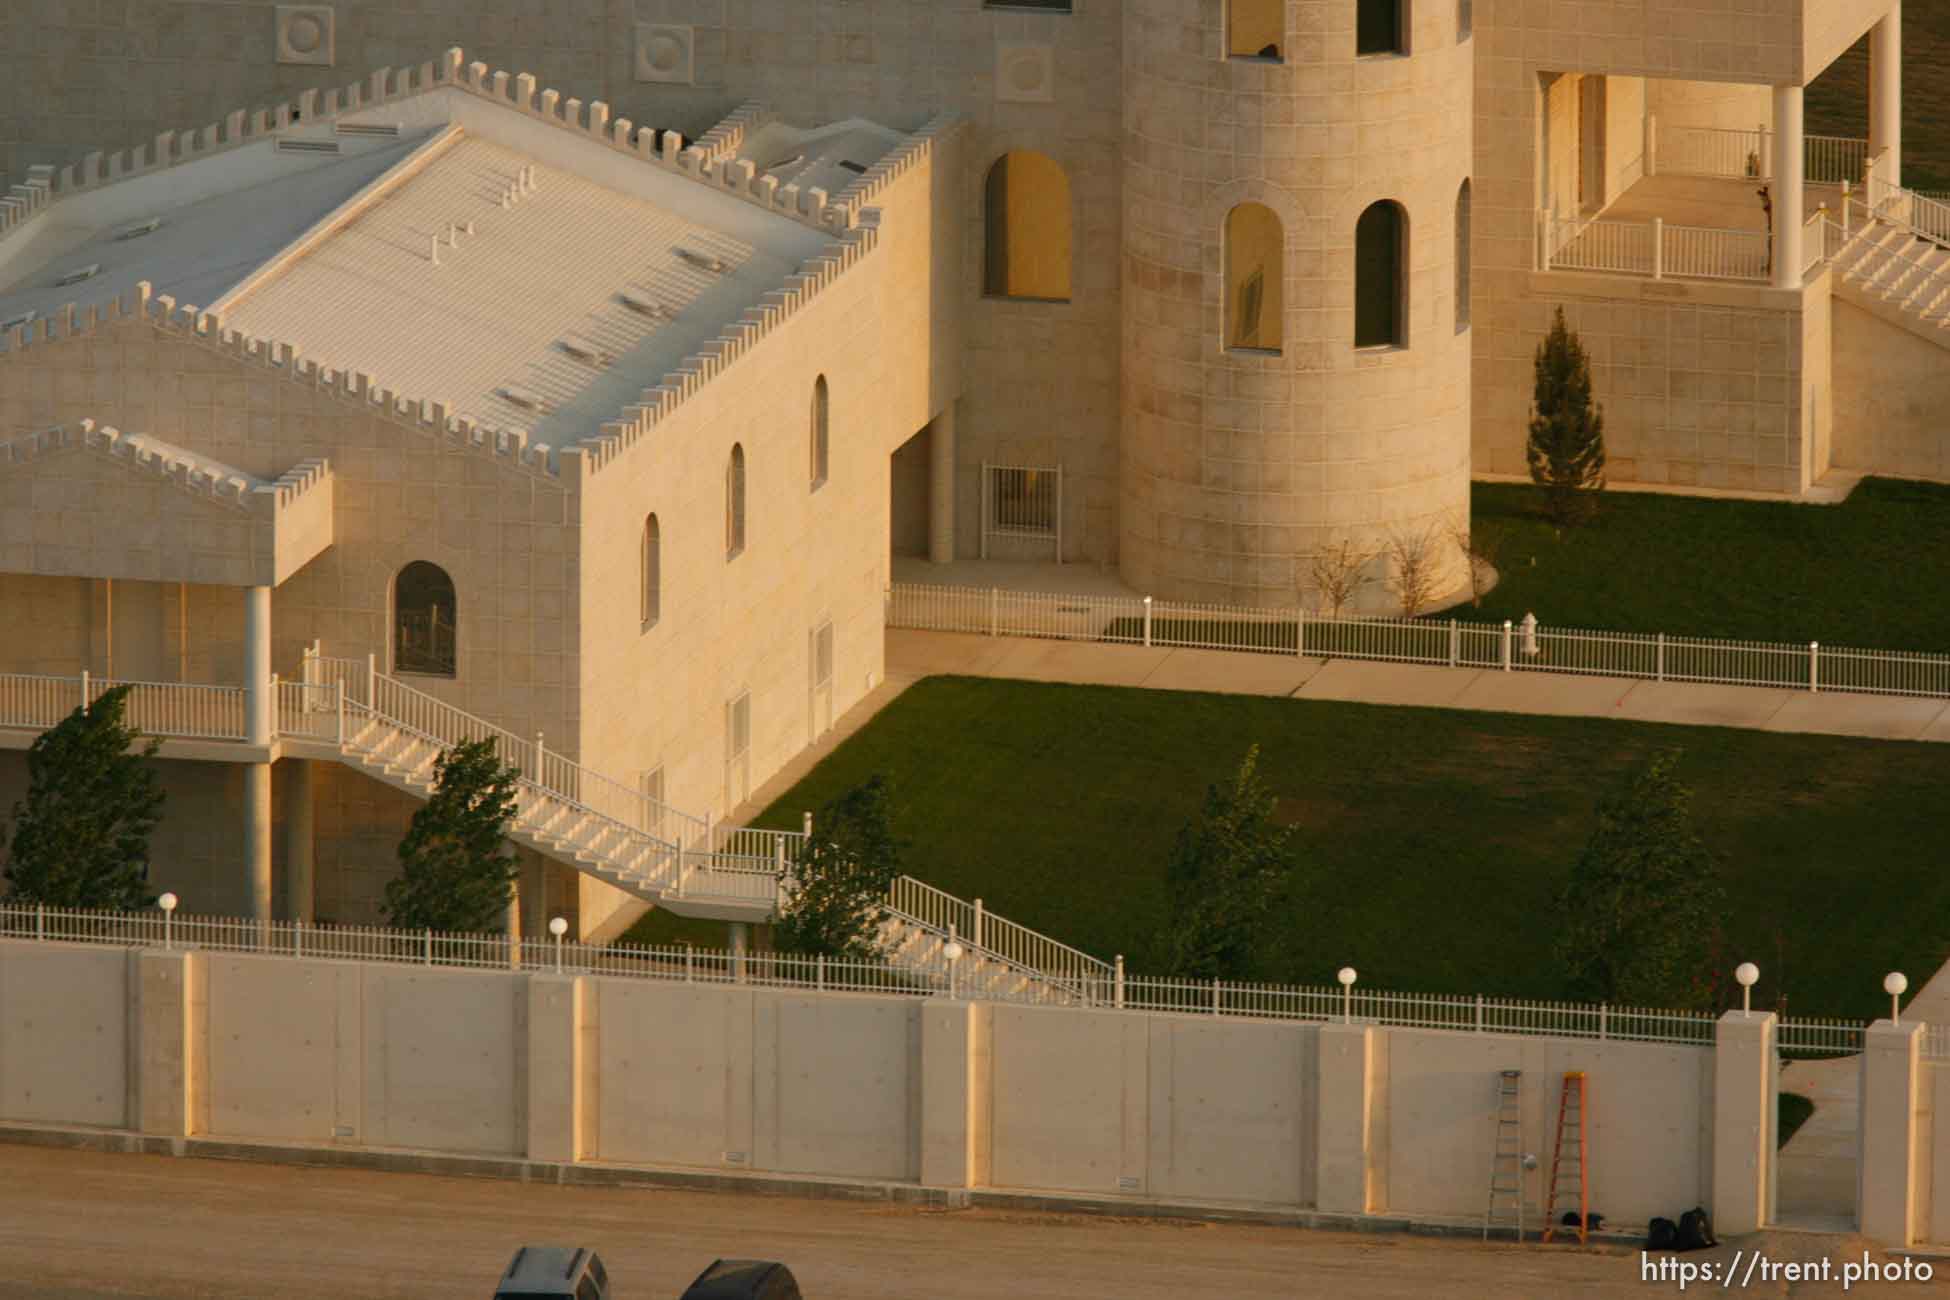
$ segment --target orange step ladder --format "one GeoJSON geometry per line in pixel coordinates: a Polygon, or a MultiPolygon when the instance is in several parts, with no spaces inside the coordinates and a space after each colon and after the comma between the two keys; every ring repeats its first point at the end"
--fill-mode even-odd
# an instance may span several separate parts
{"type": "Polygon", "coordinates": [[[1564,1073],[1542,1242],[1550,1242],[1558,1230],[1557,1209],[1561,1198],[1568,1208],[1571,1185],[1575,1179],[1577,1219],[1576,1233],[1579,1244],[1586,1244],[1589,1228],[1589,1171],[1587,1157],[1587,1077],[1581,1070],[1564,1073]]]}

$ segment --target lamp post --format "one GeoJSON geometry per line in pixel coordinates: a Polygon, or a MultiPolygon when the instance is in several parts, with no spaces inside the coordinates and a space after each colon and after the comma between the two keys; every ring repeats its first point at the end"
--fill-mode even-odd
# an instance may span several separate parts
{"type": "Polygon", "coordinates": [[[157,901],[164,916],[165,950],[171,949],[173,945],[172,927],[173,913],[178,905],[178,896],[172,892],[164,892],[157,901]]]}
{"type": "Polygon", "coordinates": [[[1759,968],[1752,962],[1743,962],[1736,968],[1735,978],[1742,987],[1743,1007],[1743,1017],[1751,1015],[1751,990],[1759,976],[1759,968]]]}
{"type": "Polygon", "coordinates": [[[1344,1024],[1351,1023],[1351,990],[1358,977],[1357,970],[1349,965],[1338,970],[1337,978],[1343,989],[1343,1016],[1344,1024]]]}
{"type": "Polygon", "coordinates": [[[1901,995],[1906,991],[1908,984],[1906,976],[1900,972],[1890,972],[1883,980],[1883,989],[1891,996],[1891,1024],[1899,1024],[1899,1008],[1901,995]]]}
{"type": "Polygon", "coordinates": [[[965,953],[951,925],[949,943],[943,948],[943,955],[949,965],[949,992],[951,999],[958,996],[958,981],[957,977],[958,963],[965,953]]]}
{"type": "Polygon", "coordinates": [[[555,971],[558,975],[563,973],[563,942],[568,926],[565,918],[558,916],[551,919],[547,927],[554,941],[555,957],[555,971]]]}

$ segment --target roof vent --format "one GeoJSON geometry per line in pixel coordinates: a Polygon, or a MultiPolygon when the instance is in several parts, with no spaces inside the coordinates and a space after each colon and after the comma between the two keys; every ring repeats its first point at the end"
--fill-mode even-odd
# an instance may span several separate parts
{"type": "Polygon", "coordinates": [[[56,281],[56,286],[66,286],[82,282],[91,278],[98,274],[101,269],[99,262],[72,269],[61,275],[56,281]]]}
{"type": "Polygon", "coordinates": [[[726,263],[716,256],[686,248],[677,248],[676,256],[691,264],[715,273],[723,273],[726,269],[726,263]]]}
{"type": "Polygon", "coordinates": [[[5,333],[17,328],[30,324],[37,318],[37,311],[29,310],[0,322],[0,333],[5,333]]]}
{"type": "Polygon", "coordinates": [[[868,170],[865,165],[849,160],[841,159],[838,164],[840,167],[856,174],[863,174],[868,170]]]}
{"type": "Polygon", "coordinates": [[[627,289],[620,292],[620,301],[629,309],[642,315],[653,318],[666,318],[669,314],[668,310],[659,302],[649,296],[627,289]]]}
{"type": "Polygon", "coordinates": [[[117,232],[114,238],[118,241],[135,239],[154,233],[164,223],[160,217],[148,219],[138,224],[127,227],[117,232]]]}
{"type": "Polygon", "coordinates": [[[508,402],[532,411],[543,412],[547,409],[544,399],[535,393],[509,385],[498,390],[498,395],[508,402]]]}
{"type": "Polygon", "coordinates": [[[569,334],[560,338],[560,346],[568,354],[591,365],[599,368],[606,367],[614,358],[595,342],[579,335],[569,334]]]}
{"type": "Polygon", "coordinates": [[[337,134],[345,136],[385,137],[397,137],[401,132],[401,125],[397,123],[359,123],[341,122],[335,127],[337,134]]]}
{"type": "Polygon", "coordinates": [[[281,138],[276,141],[276,151],[282,153],[338,155],[341,151],[339,141],[333,140],[295,138],[281,138]]]}

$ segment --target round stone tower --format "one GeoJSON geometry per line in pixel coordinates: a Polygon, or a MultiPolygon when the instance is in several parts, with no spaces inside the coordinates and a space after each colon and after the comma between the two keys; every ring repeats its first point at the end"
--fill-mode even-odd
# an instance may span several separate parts
{"type": "MultiPolygon", "coordinates": [[[[1313,604],[1308,557],[1346,541],[1374,553],[1392,537],[1427,536],[1438,555],[1438,589],[1449,596],[1467,577],[1449,525],[1467,522],[1471,446],[1467,262],[1473,95],[1467,0],[1126,0],[1124,41],[1123,290],[1120,571],[1128,585],[1161,598],[1269,605],[1313,604]]],[[[1378,559],[1360,609],[1377,612],[1395,604],[1378,559]]]]}

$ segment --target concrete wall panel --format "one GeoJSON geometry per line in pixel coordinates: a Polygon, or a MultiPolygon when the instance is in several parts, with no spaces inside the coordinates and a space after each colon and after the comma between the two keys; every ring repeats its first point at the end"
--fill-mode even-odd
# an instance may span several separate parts
{"type": "Polygon", "coordinates": [[[125,949],[88,946],[0,944],[0,1116],[14,1121],[116,1127],[129,1123],[130,955],[125,949]]]}
{"type": "Polygon", "coordinates": [[[363,1056],[364,1141],[374,1145],[502,1154],[520,1153],[525,1141],[522,1064],[526,1054],[525,985],[517,976],[490,972],[368,966],[363,968],[364,1041],[363,1056]]]}
{"type": "MultiPolygon", "coordinates": [[[[776,1094],[776,1158],[766,1166],[785,1172],[823,1172],[858,1177],[907,1180],[919,1178],[913,1110],[918,1099],[919,1008],[909,999],[845,999],[775,996],[775,1037],[771,1046],[776,1094]]],[[[754,1063],[762,1072],[764,1051],[754,1063]]]]}
{"type": "Polygon", "coordinates": [[[735,1141],[731,1128],[735,1091],[742,1088],[747,1115],[751,1088],[749,1064],[742,1080],[733,1075],[734,1044],[742,1039],[744,1060],[749,1063],[752,993],[701,986],[597,980],[600,1090],[597,1153],[604,1160],[719,1166],[735,1141]]]}
{"type": "Polygon", "coordinates": [[[360,968],[354,965],[284,961],[279,959],[212,953],[205,956],[208,1130],[212,1135],[319,1142],[330,1141],[339,1110],[339,1059],[348,1052],[356,1058],[360,1043],[359,1022],[340,1023],[343,985],[360,986],[360,968]]]}

